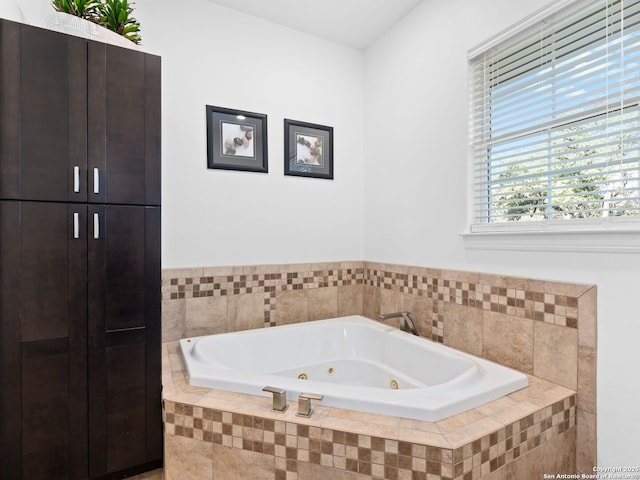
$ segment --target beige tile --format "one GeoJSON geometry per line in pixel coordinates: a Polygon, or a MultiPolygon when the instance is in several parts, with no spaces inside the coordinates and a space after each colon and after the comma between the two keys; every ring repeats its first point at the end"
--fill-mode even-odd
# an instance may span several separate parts
{"type": "Polygon", "coordinates": [[[322,288],[315,288],[307,290],[308,302],[308,320],[316,320],[338,317],[338,287],[324,287],[322,288]]]}
{"type": "Polygon", "coordinates": [[[440,269],[430,268],[422,266],[414,265],[406,265],[406,273],[410,275],[420,276],[421,277],[440,278],[442,272],[440,269]]]}
{"type": "MultiPolygon", "coordinates": [[[[398,312],[403,310],[403,294],[392,290],[384,289],[380,289],[379,299],[380,303],[379,314],[384,314],[398,312]]],[[[385,321],[385,323],[399,327],[399,319],[395,320],[385,321]]]]}
{"type": "Polygon", "coordinates": [[[597,464],[597,436],[596,415],[579,410],[577,412],[577,426],[576,469],[578,473],[593,474],[593,469],[597,464]]]}
{"type": "Polygon", "coordinates": [[[466,283],[482,283],[482,274],[477,272],[464,271],[454,270],[441,270],[438,277],[444,280],[454,281],[466,283]]]}
{"type": "Polygon", "coordinates": [[[596,390],[597,360],[595,350],[580,346],[578,353],[578,395],[577,404],[578,408],[592,414],[596,414],[596,390]]]}
{"type": "Polygon", "coordinates": [[[277,314],[277,323],[280,325],[303,322],[308,321],[308,299],[307,290],[295,290],[291,291],[278,292],[275,299],[277,314]]]}
{"type": "Polygon", "coordinates": [[[213,479],[213,461],[212,456],[213,448],[213,444],[206,442],[183,437],[165,434],[165,446],[164,459],[165,465],[164,480],[208,480],[213,479]]]}
{"type": "Polygon", "coordinates": [[[527,416],[539,410],[539,406],[533,403],[525,401],[516,401],[510,395],[488,403],[475,409],[484,415],[493,418],[502,424],[507,425],[527,416]]]}
{"type": "Polygon", "coordinates": [[[534,375],[550,381],[557,383],[573,390],[577,390],[577,360],[578,356],[577,341],[577,329],[563,327],[536,321],[534,325],[534,375]]]}
{"type": "Polygon", "coordinates": [[[476,283],[484,285],[521,290],[530,290],[530,279],[524,277],[508,276],[486,273],[480,273],[476,283]]]}
{"type": "Polygon", "coordinates": [[[275,469],[273,456],[239,449],[226,447],[221,445],[213,445],[213,480],[273,480],[275,476],[275,469]]]}
{"type": "Polygon", "coordinates": [[[543,458],[545,463],[544,465],[546,473],[563,474],[576,475],[576,428],[572,427],[564,432],[546,442],[541,445],[543,458]]]}
{"type": "Polygon", "coordinates": [[[551,473],[544,467],[544,454],[543,449],[539,446],[514,460],[506,465],[506,478],[516,480],[542,479],[545,473],[551,473]]]}
{"type": "Polygon", "coordinates": [[[363,312],[363,308],[364,286],[360,284],[361,285],[347,285],[338,287],[337,298],[338,316],[357,315],[361,315],[363,312]]]}
{"type": "Polygon", "coordinates": [[[174,278],[190,278],[199,277],[203,276],[203,267],[194,267],[192,268],[180,268],[162,269],[161,277],[163,281],[168,280],[174,278]]]}
{"type": "Polygon", "coordinates": [[[402,430],[411,430],[432,433],[441,434],[441,430],[438,428],[437,423],[433,422],[429,422],[420,420],[405,418],[399,418],[399,428],[402,430]]]}
{"type": "Polygon", "coordinates": [[[519,390],[509,395],[508,398],[520,403],[522,408],[530,408],[532,404],[539,409],[560,401],[565,399],[575,394],[575,391],[554,383],[540,379],[534,376],[528,376],[529,387],[519,390]]]}
{"type": "Polygon", "coordinates": [[[303,263],[297,264],[278,264],[271,266],[273,267],[272,272],[294,273],[305,272],[312,271],[314,264],[308,263],[303,263]]]}
{"type": "Polygon", "coordinates": [[[409,312],[414,323],[420,335],[431,338],[432,334],[432,319],[431,319],[433,304],[432,300],[422,295],[404,294],[403,301],[403,309],[409,312]]]}
{"type": "Polygon", "coordinates": [[[542,292],[557,295],[561,295],[578,298],[594,286],[593,285],[576,283],[561,282],[533,279],[529,279],[529,290],[537,292],[542,292]]]}
{"type": "Polygon", "coordinates": [[[177,340],[186,336],[186,329],[185,316],[186,308],[185,299],[176,299],[172,300],[162,300],[162,341],[165,342],[177,340]]]}
{"type": "Polygon", "coordinates": [[[597,349],[597,287],[594,286],[578,298],[578,345],[594,349],[597,349]]]}
{"type": "Polygon", "coordinates": [[[264,327],[264,313],[265,297],[264,293],[252,293],[250,294],[233,295],[228,297],[227,302],[227,312],[229,327],[229,331],[237,331],[260,328],[264,327]]]}
{"type": "Polygon", "coordinates": [[[339,264],[340,268],[347,269],[349,268],[354,269],[363,269],[364,267],[364,262],[361,260],[352,260],[348,261],[344,261],[336,262],[339,264]]]}
{"type": "Polygon", "coordinates": [[[486,436],[504,427],[504,424],[491,417],[485,417],[469,423],[462,425],[458,428],[449,432],[443,432],[444,437],[453,448],[457,448],[470,443],[478,439],[486,436]]]}
{"type": "Polygon", "coordinates": [[[228,331],[227,314],[227,296],[208,297],[190,298],[185,300],[185,332],[186,336],[190,337],[220,333],[228,331]]]}
{"type": "Polygon", "coordinates": [[[451,445],[447,439],[446,436],[441,433],[437,433],[420,430],[417,430],[401,428],[399,432],[399,440],[402,441],[422,445],[427,445],[438,448],[450,449],[451,445]]]}
{"type": "Polygon", "coordinates": [[[483,331],[482,310],[450,303],[443,303],[444,329],[444,344],[475,355],[482,356],[483,346],[483,331]]]}
{"type": "Polygon", "coordinates": [[[161,469],[160,469],[148,472],[131,477],[130,476],[130,480],[163,480],[163,470],[161,469]]]}
{"type": "Polygon", "coordinates": [[[243,275],[245,267],[243,266],[210,266],[203,268],[203,276],[210,277],[222,277],[238,275],[243,275]]]}
{"type": "Polygon", "coordinates": [[[304,462],[298,462],[297,475],[297,480],[318,480],[322,479],[341,480],[366,480],[371,478],[370,476],[347,471],[304,462]]]}
{"type": "Polygon", "coordinates": [[[489,311],[483,311],[483,357],[529,374],[533,374],[533,320],[516,317],[489,311]]]}
{"type": "Polygon", "coordinates": [[[489,474],[482,477],[482,480],[508,480],[507,476],[506,475],[506,470],[507,470],[506,466],[504,466],[500,468],[489,474]]]}
{"type": "Polygon", "coordinates": [[[380,312],[380,289],[376,287],[365,285],[363,288],[363,315],[369,318],[374,319],[378,319],[380,312]]]}

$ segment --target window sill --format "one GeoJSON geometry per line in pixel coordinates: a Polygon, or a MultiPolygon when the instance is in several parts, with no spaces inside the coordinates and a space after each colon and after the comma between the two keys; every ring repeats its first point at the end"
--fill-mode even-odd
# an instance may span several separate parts
{"type": "Polygon", "coordinates": [[[461,234],[466,250],[516,251],[528,252],[532,251],[547,252],[594,253],[609,253],[636,254],[640,253],[640,229],[574,230],[552,231],[532,230],[502,231],[488,230],[470,232],[461,234]]]}

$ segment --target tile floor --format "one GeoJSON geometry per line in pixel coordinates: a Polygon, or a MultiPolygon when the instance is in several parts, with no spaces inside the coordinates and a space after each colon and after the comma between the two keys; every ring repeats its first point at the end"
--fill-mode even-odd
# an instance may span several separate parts
{"type": "Polygon", "coordinates": [[[160,469],[148,472],[132,477],[130,477],[130,480],[163,480],[163,470],[161,469],[160,469]]]}

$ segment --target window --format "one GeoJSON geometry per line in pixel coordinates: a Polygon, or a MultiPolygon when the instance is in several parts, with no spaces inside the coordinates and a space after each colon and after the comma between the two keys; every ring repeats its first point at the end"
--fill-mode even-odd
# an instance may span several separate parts
{"type": "Polygon", "coordinates": [[[503,227],[517,223],[565,224],[598,220],[598,225],[616,218],[638,219],[640,212],[639,194],[640,156],[640,0],[592,1],[564,2],[562,8],[507,39],[470,55],[471,69],[471,138],[473,157],[473,193],[474,215],[472,232],[499,224],[503,227]]]}

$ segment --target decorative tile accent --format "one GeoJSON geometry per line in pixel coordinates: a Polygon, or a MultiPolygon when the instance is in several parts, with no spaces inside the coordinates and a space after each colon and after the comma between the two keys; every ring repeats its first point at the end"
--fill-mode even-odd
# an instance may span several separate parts
{"type": "Polygon", "coordinates": [[[317,288],[334,287],[363,284],[364,268],[331,269],[300,272],[286,272],[251,274],[185,277],[163,279],[162,300],[173,300],[217,296],[240,295],[254,293],[263,293],[265,298],[264,321],[266,326],[276,326],[276,306],[275,301],[277,292],[317,288]]]}
{"type": "Polygon", "coordinates": [[[303,462],[385,479],[416,478],[435,480],[464,480],[486,475],[511,462],[576,425],[576,395],[572,395],[463,446],[451,449],[344,431],[211,409],[165,400],[163,406],[166,434],[196,439],[215,444],[273,456],[276,478],[296,478],[298,463],[303,462]]]}
{"type": "Polygon", "coordinates": [[[487,284],[457,281],[411,274],[404,274],[374,269],[365,269],[365,285],[409,294],[426,296],[434,301],[434,319],[433,337],[441,341],[441,319],[437,312],[437,301],[451,303],[481,309],[573,328],[577,328],[578,297],[518,289],[501,287],[487,284]]]}
{"type": "Polygon", "coordinates": [[[480,478],[517,459],[535,448],[557,436],[576,425],[576,396],[574,395],[510,424],[505,428],[485,436],[453,451],[453,464],[455,479],[480,478]]]}
{"type": "Polygon", "coordinates": [[[348,268],[301,272],[283,272],[255,274],[191,277],[165,279],[163,283],[163,299],[197,298],[204,296],[214,296],[237,295],[252,293],[274,293],[280,291],[360,284],[363,284],[363,268],[348,268]]]}
{"type": "Polygon", "coordinates": [[[437,311],[438,301],[452,303],[573,328],[577,328],[578,297],[497,286],[481,283],[465,282],[421,275],[400,273],[372,268],[335,268],[335,269],[289,272],[171,278],[163,280],[163,299],[167,300],[258,293],[265,293],[265,326],[275,325],[271,317],[275,309],[276,292],[362,284],[406,294],[424,296],[434,300],[433,337],[441,341],[442,320],[437,311]]]}

